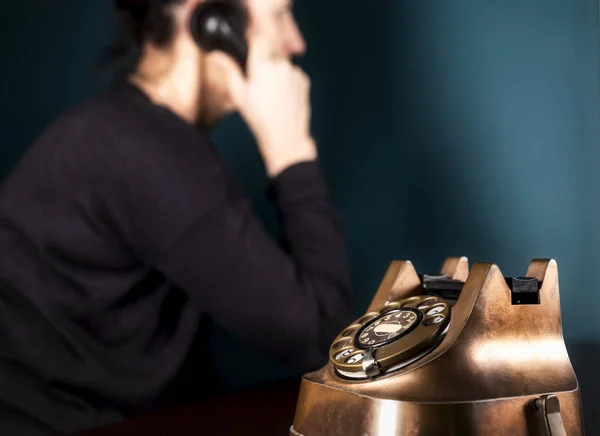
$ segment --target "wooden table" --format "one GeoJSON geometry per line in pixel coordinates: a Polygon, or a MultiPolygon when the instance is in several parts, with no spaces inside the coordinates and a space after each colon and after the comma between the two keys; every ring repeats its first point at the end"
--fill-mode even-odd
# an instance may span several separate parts
{"type": "Polygon", "coordinates": [[[219,397],[207,402],[159,411],[114,425],[81,433],[77,436],[203,436],[251,435],[272,436],[288,436],[293,421],[300,384],[299,378],[279,382],[219,397]]]}

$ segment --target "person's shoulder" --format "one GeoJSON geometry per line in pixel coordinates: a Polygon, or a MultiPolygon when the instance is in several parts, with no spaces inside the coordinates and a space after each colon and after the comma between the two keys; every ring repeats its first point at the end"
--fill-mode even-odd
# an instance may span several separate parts
{"type": "MultiPolygon", "coordinates": [[[[131,131],[135,120],[143,121],[144,114],[140,112],[139,107],[135,107],[130,96],[124,91],[122,86],[112,86],[96,94],[91,96],[73,105],[59,115],[46,129],[45,134],[51,133],[67,135],[74,137],[87,134],[92,134],[102,136],[109,136],[114,133],[126,133],[124,128],[131,131]]],[[[138,131],[143,132],[143,128],[138,131]]]]}
{"type": "Polygon", "coordinates": [[[214,158],[208,136],[203,134],[167,109],[152,103],[142,92],[132,85],[119,83],[67,110],[48,127],[38,140],[40,146],[58,147],[64,152],[77,154],[83,152],[88,154],[101,153],[109,153],[127,160],[177,160],[196,159],[201,155],[204,161],[214,158]]]}
{"type": "Polygon", "coordinates": [[[119,119],[118,110],[119,105],[115,99],[112,91],[105,91],[73,104],[44,126],[35,139],[23,152],[3,182],[4,188],[20,184],[33,186],[32,180],[44,180],[46,189],[54,187],[67,191],[76,186],[82,187],[81,181],[106,171],[112,165],[107,146],[111,141],[108,134],[113,119],[119,119]]]}
{"type": "Polygon", "coordinates": [[[50,123],[46,125],[32,145],[34,149],[51,147],[57,152],[78,149],[84,143],[89,150],[95,144],[107,140],[115,131],[122,130],[119,126],[126,126],[128,114],[125,99],[112,87],[73,104],[55,117],[50,123]]]}

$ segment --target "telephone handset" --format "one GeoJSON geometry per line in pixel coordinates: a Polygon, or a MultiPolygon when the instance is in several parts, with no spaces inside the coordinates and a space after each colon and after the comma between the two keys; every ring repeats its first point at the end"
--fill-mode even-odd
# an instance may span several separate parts
{"type": "Polygon", "coordinates": [[[330,348],[329,358],[337,372],[342,376],[354,379],[369,378],[399,369],[411,363],[430,351],[440,342],[448,328],[451,314],[450,305],[447,301],[439,297],[430,295],[421,295],[390,302],[369,312],[354,322],[339,334],[330,348]]]}
{"type": "Polygon", "coordinates": [[[226,53],[234,58],[245,73],[248,50],[245,35],[248,23],[248,16],[246,10],[239,4],[230,0],[208,0],[199,4],[192,14],[190,22],[190,30],[193,38],[197,45],[207,52],[218,50],[226,53]]]}

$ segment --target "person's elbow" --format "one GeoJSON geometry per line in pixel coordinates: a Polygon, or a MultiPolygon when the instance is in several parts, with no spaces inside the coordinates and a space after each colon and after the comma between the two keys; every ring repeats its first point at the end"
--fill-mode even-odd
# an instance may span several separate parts
{"type": "Polygon", "coordinates": [[[352,306],[348,288],[339,287],[334,293],[331,289],[326,289],[327,295],[319,294],[322,290],[317,288],[313,294],[314,298],[306,305],[311,308],[301,317],[302,322],[298,326],[301,331],[299,335],[302,339],[299,349],[303,350],[302,357],[299,361],[299,369],[305,372],[309,372],[320,369],[327,364],[330,346],[339,333],[352,322],[352,306]]]}

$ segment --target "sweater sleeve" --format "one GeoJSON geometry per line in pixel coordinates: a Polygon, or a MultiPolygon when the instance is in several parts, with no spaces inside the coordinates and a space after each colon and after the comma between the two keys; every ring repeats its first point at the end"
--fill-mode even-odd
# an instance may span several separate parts
{"type": "Polygon", "coordinates": [[[173,283],[185,289],[204,311],[234,335],[303,370],[314,370],[326,363],[329,344],[340,330],[351,320],[349,282],[339,220],[330,202],[316,162],[305,162],[289,168],[272,181],[271,192],[279,207],[288,250],[276,244],[260,225],[247,201],[233,190],[224,190],[222,198],[214,206],[191,225],[159,256],[156,265],[173,283]]]}

